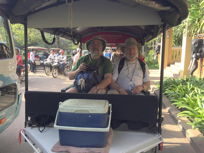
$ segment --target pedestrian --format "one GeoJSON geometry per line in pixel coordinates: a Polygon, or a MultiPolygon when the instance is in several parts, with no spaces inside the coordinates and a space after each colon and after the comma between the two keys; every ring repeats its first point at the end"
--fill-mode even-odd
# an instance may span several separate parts
{"type": "Polygon", "coordinates": [[[17,66],[16,73],[17,75],[20,79],[21,74],[21,70],[23,67],[23,63],[22,56],[20,54],[20,49],[18,48],[15,49],[16,53],[17,66]]]}
{"type": "Polygon", "coordinates": [[[33,74],[36,70],[35,57],[35,52],[36,51],[32,50],[30,52],[30,69],[32,73],[33,71],[33,74]]]}

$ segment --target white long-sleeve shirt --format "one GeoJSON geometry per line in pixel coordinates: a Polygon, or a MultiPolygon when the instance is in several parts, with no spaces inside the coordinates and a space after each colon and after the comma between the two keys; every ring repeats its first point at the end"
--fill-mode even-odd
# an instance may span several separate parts
{"type": "Polygon", "coordinates": [[[58,62],[63,63],[65,63],[67,59],[67,56],[65,55],[59,55],[57,58],[58,62]]]}
{"type": "Polygon", "coordinates": [[[35,59],[35,54],[32,50],[30,53],[30,61],[34,63],[35,59]]]}

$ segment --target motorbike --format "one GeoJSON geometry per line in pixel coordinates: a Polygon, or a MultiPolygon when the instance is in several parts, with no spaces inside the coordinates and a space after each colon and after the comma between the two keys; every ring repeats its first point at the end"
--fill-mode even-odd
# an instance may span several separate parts
{"type": "Polygon", "coordinates": [[[44,71],[47,76],[49,76],[51,74],[52,70],[52,66],[54,62],[49,60],[45,60],[44,63],[44,71]]]}
{"type": "Polygon", "coordinates": [[[65,76],[67,76],[69,71],[71,70],[73,62],[71,58],[67,60],[66,63],[63,63],[56,61],[52,64],[52,76],[55,78],[57,78],[59,74],[61,74],[65,76]]]}

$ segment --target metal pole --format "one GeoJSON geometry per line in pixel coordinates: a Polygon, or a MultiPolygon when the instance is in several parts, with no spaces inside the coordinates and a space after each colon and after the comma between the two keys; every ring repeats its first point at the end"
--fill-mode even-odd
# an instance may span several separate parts
{"type": "MultiPolygon", "coordinates": [[[[24,54],[25,58],[25,92],[29,91],[28,90],[28,54],[27,47],[28,37],[27,33],[28,35],[27,29],[28,31],[27,26],[27,18],[25,19],[24,30],[24,46],[25,50],[24,54]]],[[[27,126],[28,118],[26,108],[26,101],[25,103],[25,126],[24,124],[25,128],[27,126]]]]}
{"type": "Polygon", "coordinates": [[[159,116],[158,120],[159,118],[158,127],[158,132],[161,133],[162,131],[161,129],[162,119],[163,121],[162,116],[162,100],[163,100],[162,98],[163,94],[162,96],[163,92],[163,84],[164,68],[164,64],[165,50],[165,46],[166,30],[166,24],[163,25],[163,29],[162,44],[162,48],[161,59],[160,74],[160,83],[159,98],[159,116]]]}
{"type": "Polygon", "coordinates": [[[83,56],[82,55],[82,42],[80,42],[79,45],[80,52],[80,56],[79,57],[83,56]]]}
{"type": "Polygon", "coordinates": [[[24,44],[25,50],[24,55],[25,53],[24,57],[25,55],[25,91],[28,91],[28,58],[27,54],[28,56],[27,46],[28,38],[27,33],[28,35],[27,26],[27,19],[26,17],[26,21],[24,25],[24,44]]]}

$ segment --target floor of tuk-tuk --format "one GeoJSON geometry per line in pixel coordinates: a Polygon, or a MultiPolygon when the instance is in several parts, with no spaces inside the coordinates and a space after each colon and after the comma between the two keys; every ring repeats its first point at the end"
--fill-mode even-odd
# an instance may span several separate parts
{"type": "MultiPolygon", "coordinates": [[[[162,139],[160,134],[156,134],[143,132],[129,131],[123,131],[113,130],[113,136],[111,145],[109,153],[136,153],[145,152],[150,150],[153,148],[157,147],[160,142],[162,142],[162,139]]],[[[42,132],[40,132],[38,128],[25,127],[24,132],[26,136],[32,143],[33,144],[35,144],[36,149],[40,149],[43,153],[53,153],[51,150],[52,148],[59,140],[58,130],[54,128],[47,128],[42,132]]],[[[70,152],[73,153],[75,152],[70,152]]]]}

